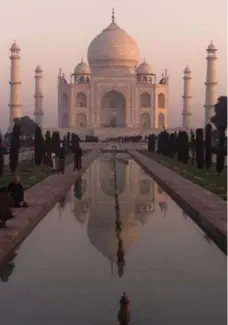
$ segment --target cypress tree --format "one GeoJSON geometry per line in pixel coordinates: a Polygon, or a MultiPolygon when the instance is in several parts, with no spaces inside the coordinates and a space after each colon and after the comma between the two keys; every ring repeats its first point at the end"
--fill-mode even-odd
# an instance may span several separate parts
{"type": "Polygon", "coordinates": [[[3,175],[4,169],[4,151],[2,137],[1,132],[0,134],[0,177],[4,176],[3,175]]]}
{"type": "Polygon", "coordinates": [[[204,129],[200,128],[196,130],[196,160],[197,166],[199,169],[203,169],[204,167],[204,143],[203,134],[203,130],[204,129]]]}
{"type": "Polygon", "coordinates": [[[69,152],[71,147],[70,143],[70,139],[71,137],[70,132],[67,133],[66,142],[66,148],[67,152],[69,152]]]}
{"type": "Polygon", "coordinates": [[[35,130],[34,146],[35,158],[35,164],[36,166],[40,166],[41,165],[43,161],[44,151],[44,141],[41,128],[38,125],[35,130]]]}
{"type": "Polygon", "coordinates": [[[45,151],[48,157],[51,157],[52,148],[52,144],[50,131],[46,131],[45,136],[45,151]]]}
{"type": "Polygon", "coordinates": [[[12,174],[15,173],[16,169],[18,165],[19,159],[20,141],[20,126],[19,124],[15,122],[15,125],[14,125],[11,137],[10,149],[9,158],[9,164],[12,174]]]}
{"type": "Polygon", "coordinates": [[[222,126],[219,130],[219,141],[217,154],[216,165],[216,170],[219,174],[223,172],[225,164],[225,128],[222,128],[222,126]]]}
{"type": "Polygon", "coordinates": [[[207,124],[205,130],[205,164],[207,169],[209,169],[211,167],[212,163],[212,128],[211,124],[207,124]]]}
{"type": "Polygon", "coordinates": [[[195,162],[196,152],[196,144],[195,135],[191,130],[191,138],[190,142],[191,158],[191,162],[192,166],[193,166],[195,162]]]}
{"type": "Polygon", "coordinates": [[[58,131],[54,131],[52,135],[51,142],[52,152],[56,154],[56,156],[58,156],[60,148],[60,136],[58,131]]]}
{"type": "Polygon", "coordinates": [[[188,135],[186,131],[183,131],[182,134],[182,162],[185,164],[187,164],[189,160],[189,142],[188,135]]]}

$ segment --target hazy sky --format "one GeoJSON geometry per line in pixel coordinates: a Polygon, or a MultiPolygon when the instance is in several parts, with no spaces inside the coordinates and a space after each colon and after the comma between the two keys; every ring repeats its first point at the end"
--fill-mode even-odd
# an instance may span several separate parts
{"type": "Polygon", "coordinates": [[[226,81],[227,65],[226,61],[227,43],[227,15],[226,0],[165,0],[161,1],[145,0],[138,1],[122,0],[101,0],[91,1],[66,0],[62,1],[44,0],[6,0],[1,8],[0,28],[1,32],[0,43],[0,100],[1,110],[0,127],[4,129],[8,126],[9,112],[9,81],[10,71],[9,48],[15,39],[21,48],[21,68],[23,115],[33,116],[34,106],[34,69],[39,63],[44,71],[44,98],[45,126],[57,126],[57,77],[59,68],[63,69],[67,77],[72,73],[75,66],[82,56],[86,58],[88,45],[96,35],[111,22],[111,15],[112,7],[115,8],[117,24],[128,32],[138,43],[141,53],[141,58],[146,58],[159,77],[167,67],[170,78],[169,127],[181,126],[182,97],[183,89],[183,71],[187,63],[192,71],[193,95],[193,123],[195,127],[199,126],[203,123],[204,113],[206,66],[206,48],[212,39],[218,48],[217,73],[219,95],[226,94],[226,81]]]}

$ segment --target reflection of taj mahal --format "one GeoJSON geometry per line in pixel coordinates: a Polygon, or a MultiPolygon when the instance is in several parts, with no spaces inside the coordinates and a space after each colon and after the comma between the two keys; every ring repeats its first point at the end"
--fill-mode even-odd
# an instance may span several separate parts
{"type": "Polygon", "coordinates": [[[129,131],[136,130],[141,133],[154,128],[160,128],[167,127],[168,85],[168,78],[166,73],[158,82],[151,66],[145,61],[139,65],[140,57],[139,49],[135,40],[116,24],[113,12],[111,24],[100,33],[90,44],[88,50],[88,65],[82,60],[76,67],[71,77],[71,81],[67,82],[64,75],[60,70],[58,81],[58,123],[59,128],[69,128],[74,129],[78,132],[89,134],[91,132],[96,135],[104,133],[109,134],[112,129],[114,133],[121,130],[129,131]]]}
{"type": "MultiPolygon", "coordinates": [[[[73,212],[78,222],[82,224],[87,223],[87,234],[90,241],[93,246],[112,262],[116,261],[116,254],[118,245],[116,236],[115,227],[114,190],[112,166],[110,159],[110,155],[104,154],[100,159],[96,160],[82,177],[80,198],[78,199],[74,191],[72,192],[73,212]]],[[[120,210],[120,217],[123,225],[121,233],[121,237],[123,241],[126,253],[137,239],[139,224],[143,225],[147,223],[155,210],[167,204],[167,196],[141,168],[132,160],[127,160],[127,164],[123,163],[120,158],[117,162],[117,186],[119,194],[120,210]]],[[[121,157],[124,157],[122,153],[121,157]]]]}

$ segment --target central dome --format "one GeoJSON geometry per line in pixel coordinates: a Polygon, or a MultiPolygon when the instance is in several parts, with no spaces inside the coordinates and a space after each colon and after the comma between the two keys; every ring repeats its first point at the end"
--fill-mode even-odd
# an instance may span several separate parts
{"type": "Polygon", "coordinates": [[[91,67],[105,67],[110,66],[135,68],[138,64],[140,58],[140,54],[138,46],[134,39],[124,30],[117,25],[114,20],[114,15],[112,18],[112,23],[97,36],[95,38],[90,44],[88,50],[88,61],[91,67]]]}

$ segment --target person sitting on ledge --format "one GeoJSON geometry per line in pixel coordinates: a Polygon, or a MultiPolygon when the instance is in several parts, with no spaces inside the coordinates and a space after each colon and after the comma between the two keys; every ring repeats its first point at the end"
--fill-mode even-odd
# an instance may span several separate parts
{"type": "Polygon", "coordinates": [[[0,228],[7,228],[6,223],[7,220],[12,219],[15,215],[15,214],[11,209],[14,203],[8,192],[8,189],[4,187],[3,186],[0,190],[0,228]]]}
{"type": "Polygon", "coordinates": [[[8,187],[8,191],[10,195],[14,202],[14,207],[28,207],[28,205],[24,200],[24,190],[23,186],[20,181],[20,177],[18,176],[17,176],[14,181],[10,183],[8,187]]]}

